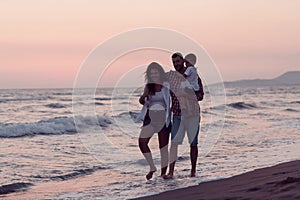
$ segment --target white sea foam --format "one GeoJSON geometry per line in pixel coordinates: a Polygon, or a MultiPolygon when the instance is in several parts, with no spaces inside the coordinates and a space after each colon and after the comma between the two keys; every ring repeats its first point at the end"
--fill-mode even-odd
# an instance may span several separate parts
{"type": "MultiPolygon", "coordinates": [[[[77,133],[73,117],[57,117],[50,119],[32,123],[25,123],[3,124],[0,125],[0,137],[18,137],[30,135],[49,135],[64,134],[77,133]]],[[[96,118],[91,116],[76,116],[78,125],[82,127],[97,126],[106,127],[113,122],[106,116],[97,116],[96,118]]]]}

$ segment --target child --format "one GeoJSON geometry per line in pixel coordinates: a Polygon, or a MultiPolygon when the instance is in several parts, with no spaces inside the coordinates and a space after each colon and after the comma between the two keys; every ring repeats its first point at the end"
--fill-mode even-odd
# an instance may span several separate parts
{"type": "MultiPolygon", "coordinates": [[[[192,95],[196,95],[194,94],[199,91],[200,88],[198,82],[198,77],[197,70],[194,65],[195,65],[196,61],[196,57],[194,54],[190,53],[191,54],[186,55],[184,59],[186,68],[184,74],[184,76],[186,79],[187,80],[181,83],[181,88],[185,88],[183,89],[188,93],[192,95]]],[[[182,110],[184,115],[188,115],[189,112],[191,108],[190,107],[187,99],[185,98],[181,98],[182,110]]]]}
{"type": "Polygon", "coordinates": [[[196,60],[196,56],[194,54],[190,53],[191,54],[186,55],[184,59],[185,61],[186,69],[184,73],[184,75],[186,78],[189,84],[188,87],[189,88],[193,89],[195,92],[199,90],[198,78],[197,69],[195,67],[196,60]]]}

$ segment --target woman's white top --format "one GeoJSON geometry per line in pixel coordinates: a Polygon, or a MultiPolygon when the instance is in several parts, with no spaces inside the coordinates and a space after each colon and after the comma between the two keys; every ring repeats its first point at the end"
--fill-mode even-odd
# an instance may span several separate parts
{"type": "Polygon", "coordinates": [[[158,91],[160,92],[155,92],[155,94],[150,96],[149,105],[149,110],[165,110],[166,108],[166,104],[164,100],[163,93],[162,91],[158,91]]]}
{"type": "Polygon", "coordinates": [[[166,110],[166,118],[165,122],[167,127],[169,126],[170,122],[170,114],[171,116],[170,109],[170,87],[169,83],[165,82],[164,81],[163,86],[160,92],[156,92],[155,95],[151,95],[149,101],[145,101],[145,102],[141,111],[138,115],[134,121],[137,122],[144,119],[148,109],[155,110],[166,110]]]}

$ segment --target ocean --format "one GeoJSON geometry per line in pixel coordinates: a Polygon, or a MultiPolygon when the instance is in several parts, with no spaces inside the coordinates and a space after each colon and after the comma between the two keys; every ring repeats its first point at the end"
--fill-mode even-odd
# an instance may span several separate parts
{"type": "MultiPolygon", "coordinates": [[[[256,88],[251,87],[237,88],[226,88],[226,102],[219,104],[210,104],[211,95],[207,92],[204,99],[201,103],[201,130],[199,138],[199,155],[197,167],[197,175],[194,179],[189,177],[190,170],[189,147],[186,140],[180,147],[178,161],[176,165],[174,180],[164,180],[159,177],[160,171],[156,172],[152,180],[146,181],[145,176],[149,169],[142,155],[139,150],[137,141],[139,134],[141,123],[134,123],[133,119],[141,108],[137,100],[143,89],[118,88],[118,89],[107,88],[94,90],[88,89],[82,89],[80,95],[73,96],[73,89],[0,89],[0,198],[7,199],[128,199],[189,186],[202,182],[229,177],[259,168],[270,166],[283,162],[300,159],[300,86],[276,86],[256,88]],[[94,91],[94,96],[86,95],[94,91]]],[[[157,135],[155,134],[150,143],[156,165],[159,170],[160,157],[158,147],[157,135]]]]}

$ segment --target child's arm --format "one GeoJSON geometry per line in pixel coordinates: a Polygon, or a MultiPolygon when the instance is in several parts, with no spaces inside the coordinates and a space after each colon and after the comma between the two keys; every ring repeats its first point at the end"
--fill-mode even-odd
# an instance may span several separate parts
{"type": "Polygon", "coordinates": [[[183,73],[184,77],[188,77],[189,76],[193,73],[191,68],[189,67],[188,66],[185,70],[184,75],[183,73]]]}

